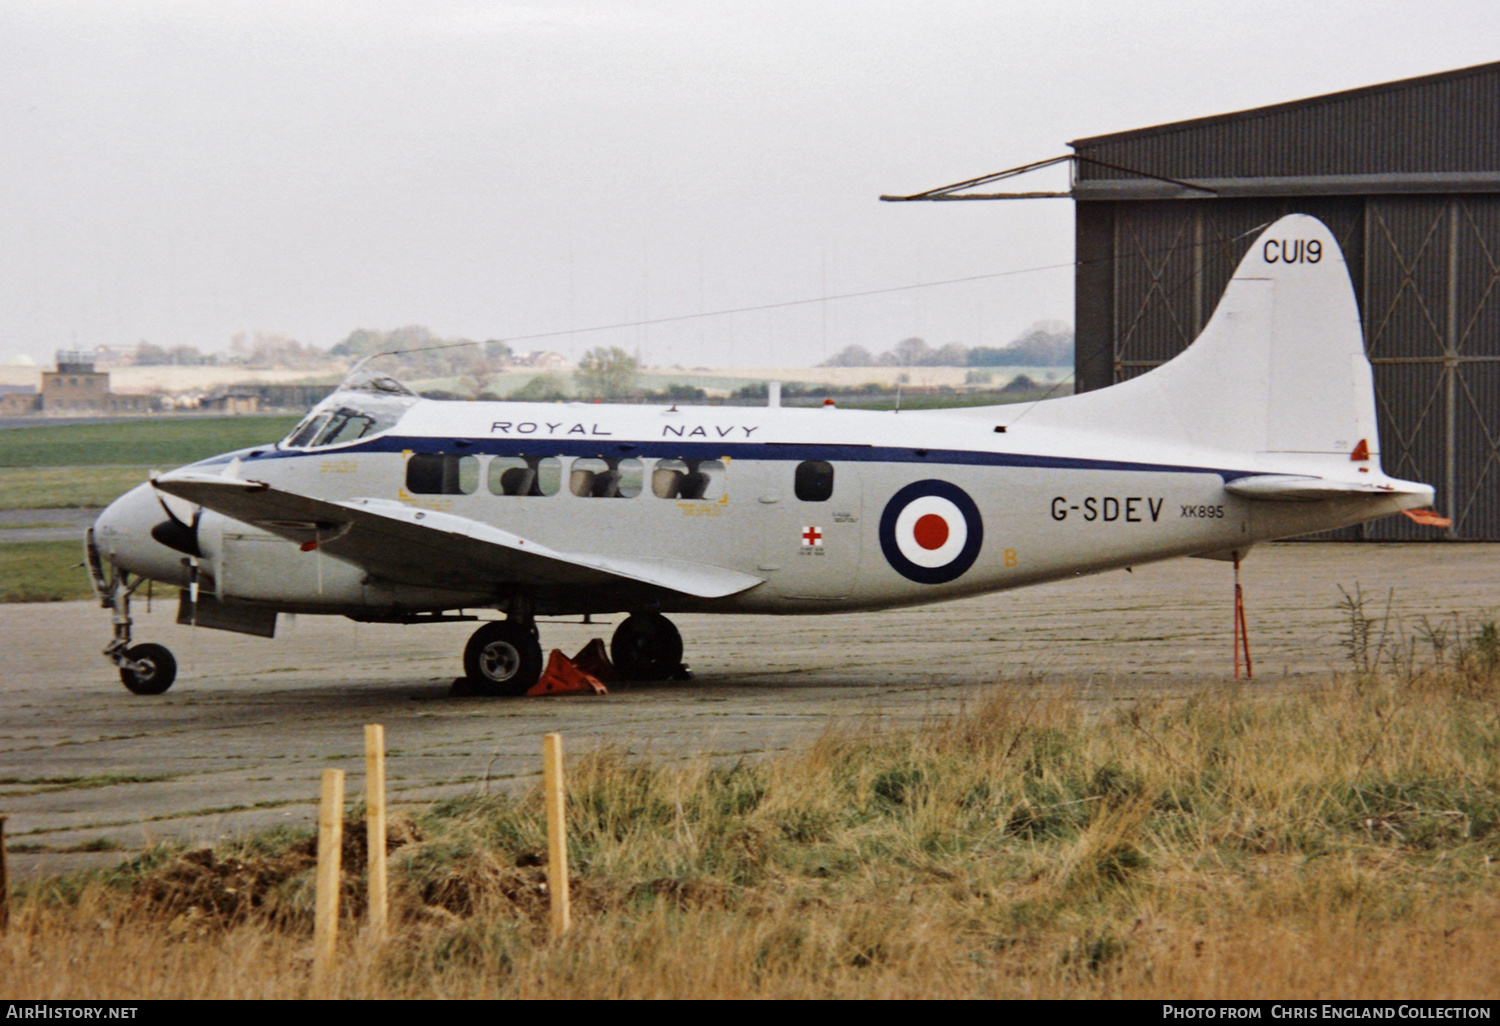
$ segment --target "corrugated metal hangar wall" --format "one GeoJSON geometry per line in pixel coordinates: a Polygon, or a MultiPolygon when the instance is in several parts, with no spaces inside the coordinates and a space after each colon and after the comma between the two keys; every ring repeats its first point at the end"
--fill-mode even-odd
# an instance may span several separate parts
{"type": "MultiPolygon", "coordinates": [[[[1076,383],[1080,391],[1127,379],[1174,357],[1198,335],[1259,227],[1290,211],[1319,216],[1340,240],[1354,280],[1376,382],[1382,465],[1392,475],[1435,485],[1438,510],[1454,519],[1448,538],[1500,541],[1500,63],[1242,112],[1075,141],[1073,195],[1077,202],[1076,383]]],[[[1396,516],[1351,531],[1345,536],[1375,539],[1432,539],[1434,532],[1396,516]]]]}

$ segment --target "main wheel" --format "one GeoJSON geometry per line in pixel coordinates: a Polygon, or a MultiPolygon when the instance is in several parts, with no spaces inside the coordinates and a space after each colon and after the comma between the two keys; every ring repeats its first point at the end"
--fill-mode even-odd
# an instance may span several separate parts
{"type": "Polygon", "coordinates": [[[146,643],[129,648],[125,653],[126,658],[139,665],[142,669],[136,670],[122,666],[119,671],[121,679],[127,689],[133,693],[141,695],[156,695],[166,692],[174,682],[177,670],[175,658],[167,648],[158,644],[146,643]]]}
{"type": "Polygon", "coordinates": [[[620,624],[611,640],[611,657],[619,673],[627,680],[653,681],[666,679],[680,669],[683,652],[683,643],[679,632],[673,623],[660,613],[633,614],[620,624]]]}
{"type": "Polygon", "coordinates": [[[469,640],[464,653],[464,667],[466,675],[480,694],[498,696],[520,696],[537,683],[543,668],[541,644],[533,630],[514,621],[494,621],[482,626],[469,640]]]}

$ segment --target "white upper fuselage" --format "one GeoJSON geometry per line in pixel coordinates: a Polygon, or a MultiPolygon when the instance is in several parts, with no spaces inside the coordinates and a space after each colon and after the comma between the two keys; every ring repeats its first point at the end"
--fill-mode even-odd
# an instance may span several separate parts
{"type": "MultiPolygon", "coordinates": [[[[554,550],[624,556],[663,556],[749,573],[765,583],[715,600],[659,593],[659,608],[776,613],[847,610],[936,601],[1182,555],[1241,550],[1260,540],[1340,526],[1413,505],[1411,494],[1305,503],[1253,503],[1226,493],[1227,480],[1295,470],[1262,456],[1211,452],[1047,423],[1078,399],[1057,399],[1044,404],[901,413],[822,409],[414,401],[396,425],[376,437],[317,448],[265,447],[183,468],[201,474],[229,470],[241,479],[329,501],[387,500],[487,524],[554,550]],[[924,574],[901,555],[902,542],[918,558],[925,555],[910,526],[894,539],[902,489],[931,490],[935,481],[971,497],[981,539],[969,565],[949,580],[953,560],[924,574]],[[707,499],[659,498],[650,483],[662,461],[716,461],[724,468],[707,499]],[[503,495],[492,461],[556,458],[554,495],[503,495]],[[626,498],[573,494],[572,469],[601,460],[634,476],[638,493],[626,498]],[[421,453],[465,461],[457,493],[413,492],[407,462],[421,453]],[[797,467],[814,462],[832,466],[832,494],[807,500],[796,495],[797,467]]],[[[298,609],[336,611],[370,604],[368,572],[301,552],[294,543],[210,512],[201,526],[207,567],[222,597],[298,609]]],[[[614,611],[621,599],[602,588],[595,596],[542,604],[561,612],[614,611]]],[[[420,595],[398,603],[385,593],[377,602],[414,609],[457,606],[459,595],[420,595]]],[[[1379,472],[1350,463],[1347,475],[1370,485],[1386,480],[1379,472]]],[[[173,580],[181,560],[170,553],[149,575],[173,580]]],[[[948,505],[946,532],[965,530],[962,511],[948,505]]],[[[487,597],[474,592],[460,604],[483,605],[487,597]]],[[[320,409],[356,400],[333,395],[320,409]]],[[[153,497],[143,515],[161,519],[153,497]]]]}
{"type": "Polygon", "coordinates": [[[132,572],[181,583],[196,574],[223,601],[319,611],[430,611],[490,605],[558,612],[709,610],[774,613],[861,609],[935,601],[1183,555],[1243,553],[1258,541],[1337,528],[1432,504],[1432,487],[1388,478],[1381,469],[1373,382],[1347,266],[1328,227],[1305,215],[1289,215],[1267,229],[1247,251],[1211,319],[1193,345],[1163,366],[1109,388],[1035,404],[901,413],[822,409],[423,401],[389,378],[355,382],[326,399],[284,443],[185,467],[117,501],[96,525],[101,552],[132,572]],[[169,495],[204,507],[201,518],[188,503],[162,524],[169,495]]]}

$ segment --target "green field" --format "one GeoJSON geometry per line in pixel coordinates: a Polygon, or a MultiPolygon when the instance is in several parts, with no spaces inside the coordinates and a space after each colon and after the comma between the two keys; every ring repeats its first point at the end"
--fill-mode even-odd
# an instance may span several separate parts
{"type": "Polygon", "coordinates": [[[84,554],[81,541],[48,541],[0,544],[0,603],[70,601],[91,598],[93,593],[86,569],[81,566],[84,554]]]}
{"type": "Polygon", "coordinates": [[[56,424],[0,430],[0,467],[79,467],[147,465],[168,469],[228,451],[273,442],[284,436],[299,418],[291,416],[211,417],[157,418],[98,424],[56,424]]]}
{"type": "Polygon", "coordinates": [[[259,417],[197,417],[145,419],[95,424],[59,423],[33,427],[0,429],[0,509],[92,508],[106,506],[117,497],[147,479],[151,468],[166,470],[232,450],[273,442],[286,434],[298,419],[290,416],[259,417]]]}
{"type": "Polygon", "coordinates": [[[147,480],[150,466],[134,466],[14,468],[0,468],[0,509],[102,508],[125,492],[147,480]]]}

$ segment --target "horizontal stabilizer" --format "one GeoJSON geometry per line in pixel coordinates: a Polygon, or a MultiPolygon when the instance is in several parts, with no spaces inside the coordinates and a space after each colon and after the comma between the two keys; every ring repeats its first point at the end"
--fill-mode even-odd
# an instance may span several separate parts
{"type": "Polygon", "coordinates": [[[152,481],[157,489],[361,567],[377,578],[417,586],[448,588],[492,588],[507,584],[596,587],[630,581],[701,598],[720,598],[742,592],[763,582],[761,577],[714,565],[663,557],[629,557],[560,551],[471,519],[388,500],[370,499],[332,502],[273,488],[264,483],[181,471],[152,481]]]}
{"type": "Polygon", "coordinates": [[[1242,499],[1287,502],[1306,502],[1366,496],[1386,496],[1398,493],[1396,488],[1363,482],[1331,480],[1315,476],[1295,475],[1254,475],[1227,482],[1224,490],[1242,499]]]}

